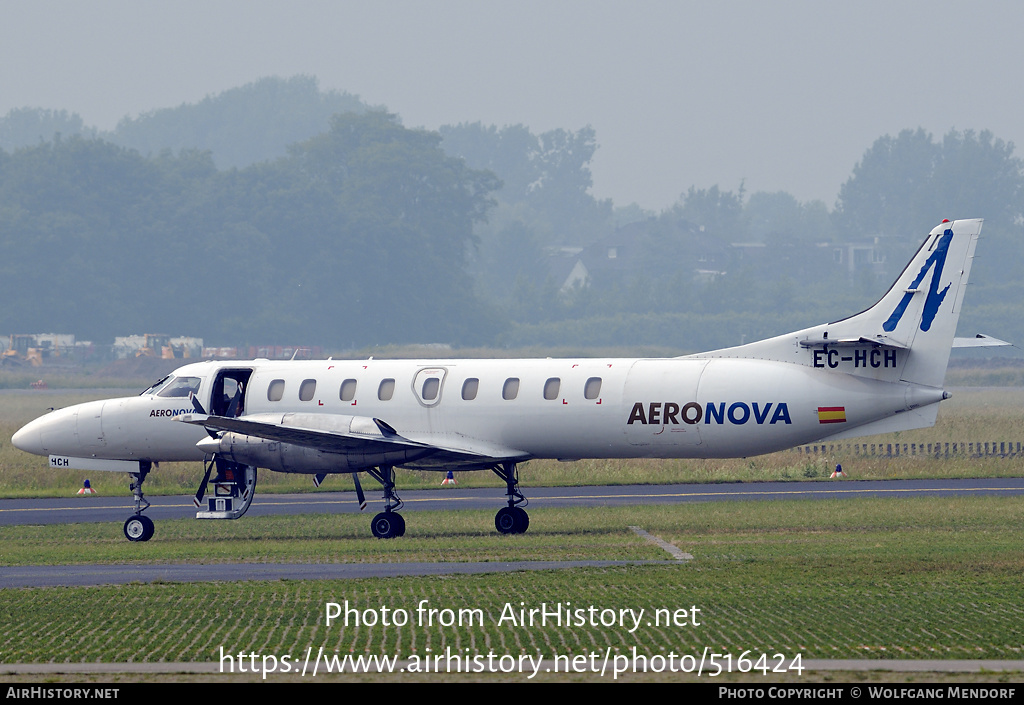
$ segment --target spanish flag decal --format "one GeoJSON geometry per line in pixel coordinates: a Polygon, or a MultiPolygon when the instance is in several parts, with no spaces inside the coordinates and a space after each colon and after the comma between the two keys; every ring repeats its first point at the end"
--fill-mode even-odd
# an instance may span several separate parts
{"type": "Polygon", "coordinates": [[[846,416],[845,407],[818,407],[819,424],[846,423],[846,416]]]}

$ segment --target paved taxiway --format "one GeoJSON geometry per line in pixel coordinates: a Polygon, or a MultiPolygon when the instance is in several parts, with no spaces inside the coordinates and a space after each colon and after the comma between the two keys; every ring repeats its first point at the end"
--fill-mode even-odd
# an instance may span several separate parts
{"type": "MultiPolygon", "coordinates": [[[[977,494],[1024,494],[1024,478],[924,480],[784,482],[570,487],[522,487],[531,508],[578,506],[618,506],[634,504],[785,499],[841,499],[865,497],[977,494]]],[[[132,498],[127,492],[121,497],[79,496],[61,499],[0,499],[0,525],[50,524],[124,521],[132,512],[132,498]]],[[[310,513],[354,513],[359,511],[354,492],[316,492],[307,494],[257,494],[246,516],[310,513]]],[[[504,503],[503,488],[464,488],[455,486],[435,490],[399,491],[406,512],[420,510],[499,509],[504,503]]],[[[153,496],[146,496],[153,505],[145,512],[155,520],[193,517],[196,511],[192,496],[153,496]]],[[[379,511],[375,488],[367,488],[367,516],[379,511]]]]}
{"type": "MultiPolygon", "coordinates": [[[[531,507],[599,506],[662,503],[784,499],[849,499],[864,497],[983,494],[1024,495],[1024,478],[991,479],[797,482],[618,486],[555,488],[525,487],[531,507]]],[[[561,562],[346,564],[86,565],[7,567],[0,574],[0,588],[67,585],[86,585],[162,581],[184,582],[221,580],[326,579],[514,571],[617,564],[606,560],[561,562]]],[[[131,514],[131,496],[117,498],[92,496],[61,499],[0,499],[0,525],[49,524],[89,522],[121,522],[131,514]]],[[[247,516],[306,513],[353,513],[359,511],[354,492],[322,492],[306,494],[258,495],[247,516]]],[[[476,509],[494,510],[504,503],[501,488],[450,488],[401,492],[406,511],[476,509]]],[[[153,496],[147,514],[155,520],[193,517],[195,510],[191,496],[153,496]]],[[[377,511],[372,500],[365,513],[369,515],[377,511]]]]}

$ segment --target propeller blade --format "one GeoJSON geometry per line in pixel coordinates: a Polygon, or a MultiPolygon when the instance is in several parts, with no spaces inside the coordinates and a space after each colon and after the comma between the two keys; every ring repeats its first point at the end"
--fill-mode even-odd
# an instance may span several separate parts
{"type": "Polygon", "coordinates": [[[196,411],[196,412],[201,414],[206,415],[207,413],[193,392],[189,392],[189,398],[193,407],[196,411]]]}
{"type": "Polygon", "coordinates": [[[358,473],[353,473],[352,476],[354,483],[361,512],[366,508],[367,503],[366,502],[365,497],[359,478],[358,473]]]}
{"type": "MultiPolygon", "coordinates": [[[[207,413],[199,401],[194,394],[190,391],[189,395],[192,405],[196,412],[203,415],[207,415],[207,413]]],[[[221,437],[220,433],[216,430],[208,427],[204,427],[209,436],[215,439],[219,439],[221,437]]]]}
{"type": "Polygon", "coordinates": [[[215,457],[207,465],[203,479],[194,498],[194,503],[197,508],[201,508],[201,504],[206,491],[212,470],[215,462],[215,457]]]}
{"type": "Polygon", "coordinates": [[[242,386],[239,384],[226,412],[226,416],[232,418],[236,417],[238,414],[238,410],[243,394],[242,386]]]}

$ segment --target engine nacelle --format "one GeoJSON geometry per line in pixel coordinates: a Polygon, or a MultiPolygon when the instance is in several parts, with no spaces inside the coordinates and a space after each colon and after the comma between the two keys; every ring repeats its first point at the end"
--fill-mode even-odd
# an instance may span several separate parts
{"type": "Polygon", "coordinates": [[[390,449],[381,427],[370,417],[295,413],[289,414],[258,414],[246,417],[244,421],[269,424],[281,428],[285,434],[294,430],[295,437],[301,437],[304,431],[310,432],[311,444],[315,441],[319,447],[226,431],[221,437],[205,439],[196,444],[201,450],[246,465],[251,465],[280,472],[310,474],[356,472],[383,465],[399,465],[415,461],[431,453],[432,449],[396,444],[390,449]],[[338,434],[337,449],[323,450],[324,432],[338,434]]]}
{"type": "Polygon", "coordinates": [[[220,440],[218,454],[235,462],[269,469],[281,472],[311,474],[347,472],[355,472],[382,465],[399,465],[419,459],[431,451],[416,449],[397,449],[393,451],[372,453],[363,452],[335,453],[299,445],[233,433],[228,433],[220,440]]]}

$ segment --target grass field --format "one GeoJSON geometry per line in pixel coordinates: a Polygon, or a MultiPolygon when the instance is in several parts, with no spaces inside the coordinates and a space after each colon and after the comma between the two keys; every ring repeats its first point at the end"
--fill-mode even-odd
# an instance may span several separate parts
{"type": "Polygon", "coordinates": [[[416,536],[388,542],[366,540],[359,516],[258,518],[211,527],[188,521],[161,521],[161,542],[128,545],[117,526],[10,527],[0,530],[5,564],[145,561],[345,561],[546,560],[596,558],[664,559],[668,556],[627,528],[635,524],[694,555],[693,561],[677,564],[486,575],[326,581],[282,581],[229,584],[162,584],[0,591],[0,650],[4,661],[211,661],[221,653],[294,654],[322,646],[330,654],[412,654],[451,649],[513,654],[605,652],[658,654],[767,652],[808,659],[873,658],[1024,659],[1024,551],[1024,505],[1017,499],[970,497],[731,503],[580,510],[536,510],[529,534],[516,537],[494,535],[489,512],[416,513],[416,536]],[[699,626],[642,626],[633,633],[615,626],[526,626],[497,622],[509,604],[516,610],[565,602],[604,609],[699,609],[699,626]],[[348,627],[324,624],[325,603],[346,601],[359,610],[405,609],[412,615],[423,599],[430,607],[481,610],[482,622],[469,626],[348,627]]]}

